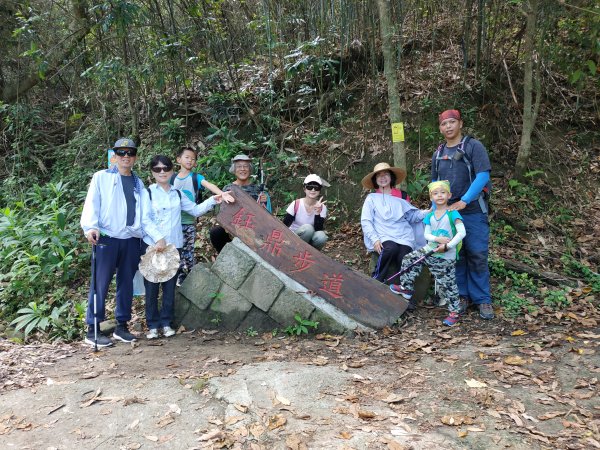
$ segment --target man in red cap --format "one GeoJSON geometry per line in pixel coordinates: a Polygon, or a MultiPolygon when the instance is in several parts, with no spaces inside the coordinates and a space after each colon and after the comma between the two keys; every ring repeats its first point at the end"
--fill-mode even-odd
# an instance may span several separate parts
{"type": "Polygon", "coordinates": [[[488,216],[488,197],[491,167],[487,151],[481,142],[468,136],[463,136],[462,131],[463,123],[460,112],[454,108],[443,112],[439,116],[439,128],[446,142],[440,146],[433,156],[432,163],[432,181],[446,180],[450,182],[452,196],[449,202],[451,210],[460,211],[466,231],[456,268],[456,275],[459,292],[465,310],[469,302],[478,306],[480,316],[484,319],[494,319],[494,313],[491,303],[488,257],[489,229],[488,216]]]}

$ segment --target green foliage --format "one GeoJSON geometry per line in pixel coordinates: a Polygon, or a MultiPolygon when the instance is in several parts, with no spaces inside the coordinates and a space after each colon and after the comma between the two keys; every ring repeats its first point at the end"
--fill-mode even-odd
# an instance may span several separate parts
{"type": "Polygon", "coordinates": [[[298,336],[302,334],[308,334],[309,330],[308,329],[309,327],[315,330],[317,329],[319,322],[315,321],[311,321],[307,319],[302,318],[300,314],[296,313],[294,317],[296,323],[285,328],[284,331],[287,334],[291,336],[295,335],[298,336]]]}
{"type": "Polygon", "coordinates": [[[516,317],[526,313],[530,314],[536,311],[538,308],[530,297],[528,298],[514,290],[510,289],[506,290],[504,284],[499,284],[497,287],[498,295],[495,295],[495,303],[503,307],[503,314],[508,317],[516,317]]]}
{"type": "Polygon", "coordinates": [[[5,313],[11,314],[17,309],[22,298],[27,298],[41,305],[52,296],[55,291],[62,286],[69,286],[71,282],[79,277],[89,258],[89,254],[78,252],[80,231],[78,226],[79,211],[70,199],[75,197],[68,184],[58,183],[47,183],[43,188],[34,184],[23,200],[18,201],[0,210],[0,276],[3,286],[0,292],[0,304],[5,313]]]}
{"type": "Polygon", "coordinates": [[[430,181],[430,176],[429,172],[421,169],[417,169],[407,176],[407,183],[406,192],[411,198],[415,200],[419,198],[429,198],[427,189],[426,188],[430,181]]]}
{"type": "Polygon", "coordinates": [[[590,268],[574,258],[570,255],[563,255],[560,260],[564,264],[565,272],[568,274],[579,278],[583,278],[586,284],[589,285],[594,293],[600,293],[600,274],[593,271],[590,268]]]}
{"type": "Polygon", "coordinates": [[[228,128],[227,126],[223,125],[216,129],[210,129],[211,133],[207,138],[208,141],[218,141],[208,151],[207,155],[198,158],[197,166],[202,174],[209,180],[219,186],[223,186],[230,183],[232,177],[228,170],[231,164],[231,160],[236,154],[243,153],[247,153],[256,148],[256,144],[252,141],[246,142],[236,138],[237,132],[228,128]]]}
{"type": "Polygon", "coordinates": [[[48,332],[51,337],[55,339],[61,338],[69,341],[79,337],[81,332],[87,304],[86,300],[81,302],[72,304],[67,302],[59,306],[52,307],[47,303],[42,303],[30,302],[27,307],[22,308],[17,311],[17,317],[11,323],[17,331],[23,329],[26,338],[32,332],[48,332]]]}
{"type": "Polygon", "coordinates": [[[160,123],[161,131],[161,135],[172,145],[173,149],[175,149],[183,144],[185,140],[185,131],[184,118],[179,117],[175,118],[175,117],[164,121],[160,123]]]}
{"type": "Polygon", "coordinates": [[[251,326],[246,331],[246,335],[249,337],[254,337],[258,335],[258,331],[256,330],[251,326]]]}
{"type": "Polygon", "coordinates": [[[334,141],[339,139],[339,133],[336,128],[323,126],[316,132],[305,135],[303,139],[305,144],[310,145],[314,145],[318,144],[323,141],[334,141]]]}
{"type": "Polygon", "coordinates": [[[571,304],[571,300],[566,296],[568,290],[562,289],[557,289],[555,290],[546,290],[543,295],[544,297],[544,305],[545,305],[557,310],[565,308],[571,304]]]}

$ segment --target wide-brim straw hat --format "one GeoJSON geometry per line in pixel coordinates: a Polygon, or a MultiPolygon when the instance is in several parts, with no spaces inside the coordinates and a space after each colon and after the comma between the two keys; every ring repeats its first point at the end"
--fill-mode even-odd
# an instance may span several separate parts
{"type": "Polygon", "coordinates": [[[376,173],[383,171],[388,171],[394,173],[396,177],[396,184],[400,184],[406,177],[406,171],[401,168],[391,166],[385,162],[381,162],[376,164],[372,172],[366,175],[361,181],[362,186],[368,189],[375,189],[375,186],[373,185],[372,178],[376,173]]]}
{"type": "Polygon", "coordinates": [[[180,263],[180,257],[177,248],[172,244],[168,244],[163,251],[158,252],[154,246],[149,246],[146,252],[141,258],[139,269],[146,280],[155,283],[159,283],[167,281],[174,277],[178,270],[180,263]]]}

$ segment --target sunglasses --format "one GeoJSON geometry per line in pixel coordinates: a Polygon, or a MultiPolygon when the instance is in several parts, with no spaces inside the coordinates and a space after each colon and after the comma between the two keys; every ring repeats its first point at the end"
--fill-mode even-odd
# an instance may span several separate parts
{"type": "Polygon", "coordinates": [[[156,173],[160,173],[162,172],[166,173],[172,170],[172,166],[156,166],[151,168],[152,172],[156,173]]]}
{"type": "Polygon", "coordinates": [[[126,156],[135,157],[137,153],[137,150],[133,149],[115,149],[114,151],[117,156],[122,157],[126,156]]]}
{"type": "Polygon", "coordinates": [[[322,187],[319,185],[305,185],[305,189],[307,190],[320,191],[322,187]]]}

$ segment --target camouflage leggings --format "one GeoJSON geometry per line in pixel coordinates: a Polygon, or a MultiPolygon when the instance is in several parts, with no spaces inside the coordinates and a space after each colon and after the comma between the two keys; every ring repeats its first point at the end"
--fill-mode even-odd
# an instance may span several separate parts
{"type": "MultiPolygon", "coordinates": [[[[455,264],[455,260],[448,260],[432,255],[424,260],[423,264],[429,267],[431,273],[436,281],[439,292],[440,298],[447,301],[449,312],[460,312],[460,307],[459,294],[456,282],[455,264]]],[[[400,276],[400,283],[404,289],[412,290],[415,278],[420,274],[422,266],[418,264],[405,273],[400,276]]],[[[403,268],[413,263],[425,254],[429,250],[428,246],[414,251],[405,256],[402,263],[403,268]]]]}
{"type": "Polygon", "coordinates": [[[182,225],[183,239],[183,245],[181,253],[180,266],[180,270],[183,272],[189,272],[195,264],[194,251],[194,246],[196,234],[196,225],[182,225]]]}

